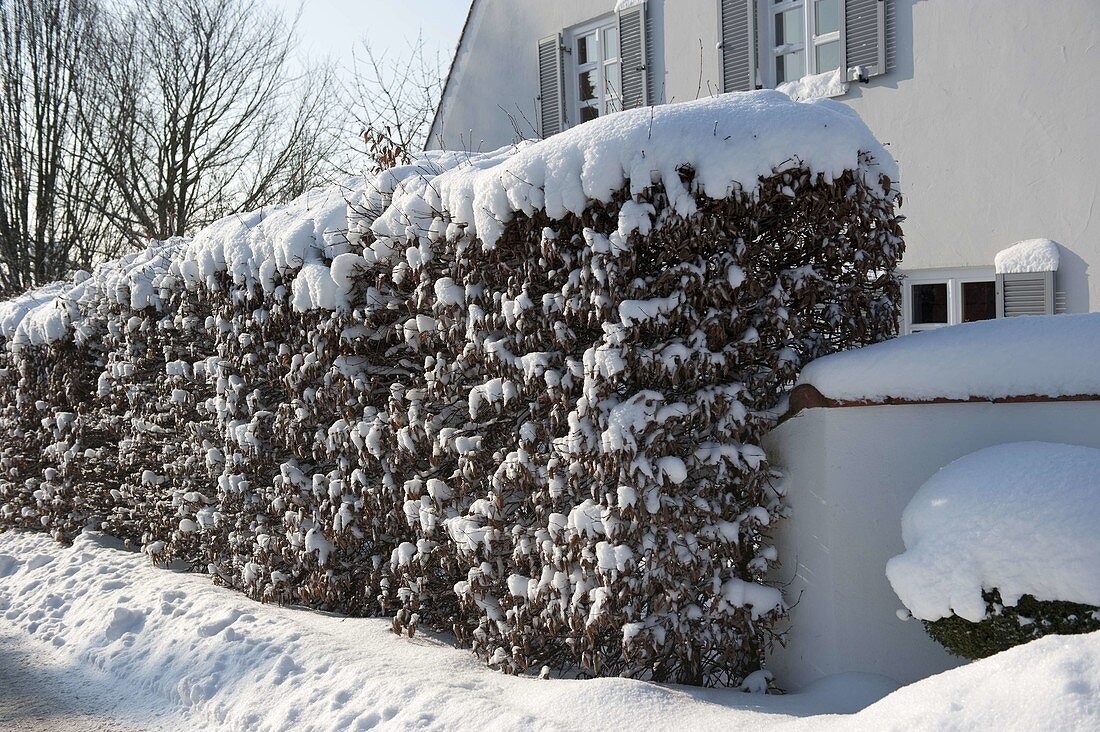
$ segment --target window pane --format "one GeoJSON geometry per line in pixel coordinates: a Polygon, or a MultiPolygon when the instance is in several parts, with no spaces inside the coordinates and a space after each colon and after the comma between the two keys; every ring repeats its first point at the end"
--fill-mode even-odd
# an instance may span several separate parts
{"type": "Polygon", "coordinates": [[[962,283],[962,322],[970,322],[996,318],[996,288],[994,280],[984,282],[968,282],[962,283]]]}
{"type": "Polygon", "coordinates": [[[596,95],[595,90],[595,85],[596,75],[594,71],[583,71],[578,76],[578,84],[579,100],[584,101],[595,99],[596,95]]]}
{"type": "Polygon", "coordinates": [[[612,26],[603,30],[604,35],[603,58],[605,60],[619,58],[618,37],[618,31],[616,27],[612,26]]]}
{"type": "Polygon", "coordinates": [[[582,36],[577,39],[577,65],[583,65],[589,63],[594,50],[595,38],[595,33],[590,35],[582,36]]]}
{"type": "Polygon", "coordinates": [[[821,73],[834,70],[838,68],[840,64],[840,41],[833,41],[815,46],[816,61],[816,73],[821,73]]]}
{"type": "Polygon", "coordinates": [[[921,324],[948,323],[948,292],[946,283],[936,283],[932,284],[915,284],[911,286],[913,324],[921,324]]]}
{"type": "Polygon", "coordinates": [[[815,5],[815,35],[822,35],[833,32],[839,31],[839,10],[840,4],[839,0],[816,0],[815,5]]]}
{"type": "Polygon", "coordinates": [[[586,106],[581,108],[580,113],[582,123],[588,121],[595,119],[599,116],[598,109],[594,106],[586,106]]]}
{"type": "Polygon", "coordinates": [[[796,44],[805,42],[804,12],[801,6],[775,14],[775,43],[777,47],[787,44],[796,44]]]}
{"type": "Polygon", "coordinates": [[[617,97],[621,96],[621,79],[620,64],[617,62],[609,63],[604,65],[605,75],[605,97],[617,97]]]}
{"type": "Polygon", "coordinates": [[[800,50],[792,53],[783,54],[776,57],[776,83],[781,83],[800,79],[804,74],[804,51],[800,50]]]}

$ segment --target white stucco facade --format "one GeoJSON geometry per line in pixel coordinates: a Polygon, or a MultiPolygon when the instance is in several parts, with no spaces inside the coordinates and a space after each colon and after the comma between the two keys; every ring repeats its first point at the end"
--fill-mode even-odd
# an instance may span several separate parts
{"type": "Polygon", "coordinates": [[[905,684],[960,664],[928,637],[918,621],[900,621],[895,612],[902,607],[884,574],[887,560],[902,552],[901,513],[919,487],[941,467],[976,450],[1002,443],[1033,440],[1100,447],[1100,401],[1070,401],[1035,403],[955,403],[807,409],[782,424],[764,440],[770,461],[785,470],[792,517],[778,525],[773,535],[782,566],[772,579],[783,586],[788,602],[795,603],[788,622],[789,644],[773,653],[769,664],[782,685],[792,690],[833,673],[858,672],[882,674],[905,684]]]}
{"type": "MultiPolygon", "coordinates": [[[[1094,0],[1059,0],[1058,4],[1023,0],[889,0],[895,3],[893,69],[865,84],[852,84],[841,100],[853,106],[901,164],[907,249],[903,270],[992,271],[994,254],[1019,240],[1045,236],[1063,246],[1056,283],[1066,313],[1100,309],[1100,212],[1097,207],[1100,148],[1095,142],[1100,103],[1100,4],[1094,0]]],[[[431,136],[430,147],[493,149],[522,136],[536,136],[537,40],[613,12],[614,0],[475,0],[431,136]]],[[[656,98],[672,103],[715,93],[720,88],[717,5],[716,0],[648,0],[656,98]]]]}

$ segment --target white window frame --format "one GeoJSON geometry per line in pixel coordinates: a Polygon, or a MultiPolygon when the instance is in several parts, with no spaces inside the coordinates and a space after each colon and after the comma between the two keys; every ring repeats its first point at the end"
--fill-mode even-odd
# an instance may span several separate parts
{"type": "Polygon", "coordinates": [[[916,270],[902,272],[902,313],[901,334],[903,335],[955,325],[962,322],[962,284],[973,282],[997,282],[994,267],[969,267],[965,268],[916,270]],[[913,284],[947,284],[948,306],[948,322],[937,324],[917,324],[912,322],[913,315],[911,289],[913,284]]]}
{"type": "MultiPolygon", "coordinates": [[[[818,74],[816,50],[817,46],[836,41],[839,45],[839,67],[845,67],[845,58],[843,37],[844,23],[844,0],[839,0],[838,30],[823,34],[816,34],[816,0],[784,0],[780,3],[773,0],[757,0],[758,16],[761,20],[758,27],[761,37],[759,41],[760,54],[759,64],[763,71],[761,77],[767,87],[774,88],[778,85],[776,70],[776,59],[779,54],[775,36],[775,16],[786,11],[801,8],[804,26],[804,37],[800,43],[786,44],[783,48],[794,51],[802,49],[805,62],[803,76],[818,74]]],[[[797,81],[789,78],[786,82],[797,81]]]]}
{"type": "Polygon", "coordinates": [[[586,107],[595,107],[599,117],[622,109],[621,72],[621,39],[617,40],[618,54],[614,57],[605,57],[605,32],[609,29],[613,29],[618,37],[618,15],[610,14],[592,20],[565,31],[566,43],[569,52],[567,60],[568,90],[568,117],[571,127],[581,123],[581,108],[586,107]],[[596,99],[592,102],[583,103],[580,97],[579,74],[586,70],[595,71],[597,76],[596,99]],[[583,65],[578,63],[578,39],[594,33],[596,40],[594,59],[583,65]],[[609,67],[617,67],[619,96],[609,94],[607,77],[609,67]]]}

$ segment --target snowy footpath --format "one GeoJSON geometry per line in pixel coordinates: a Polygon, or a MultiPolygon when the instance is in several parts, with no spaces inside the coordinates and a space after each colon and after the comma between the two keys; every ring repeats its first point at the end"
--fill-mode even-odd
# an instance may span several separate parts
{"type": "Polygon", "coordinates": [[[28,732],[46,730],[53,732],[126,732],[141,730],[178,728],[179,715],[166,705],[120,697],[114,687],[86,669],[72,666],[70,660],[51,652],[23,636],[5,632],[0,634],[0,730],[7,732],[28,732]]]}
{"type": "Polygon", "coordinates": [[[1100,634],[1074,638],[1052,637],[896,691],[884,678],[854,676],[827,679],[803,693],[780,696],[750,695],[735,691],[670,687],[623,679],[545,681],[498,674],[444,639],[420,636],[411,640],[394,637],[384,619],[354,619],[257,604],[238,594],[213,586],[208,578],[153,568],[145,556],[121,551],[101,536],[84,535],[66,549],[43,535],[14,532],[0,535],[0,728],[7,730],[293,729],[297,730],[432,729],[693,729],[965,729],[974,727],[1073,729],[1100,728],[1100,634]]]}

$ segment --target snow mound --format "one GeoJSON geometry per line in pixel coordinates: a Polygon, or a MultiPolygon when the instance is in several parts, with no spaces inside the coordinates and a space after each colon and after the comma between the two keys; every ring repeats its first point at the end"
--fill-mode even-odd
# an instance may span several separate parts
{"type": "Polygon", "coordinates": [[[928,731],[1013,730],[1100,730],[1100,633],[1071,636],[1048,636],[971,664],[945,672],[902,688],[853,716],[806,719],[790,726],[800,729],[928,731]]]}
{"type": "Polygon", "coordinates": [[[1052,397],[1100,394],[1100,313],[1073,315],[1018,317],[970,323],[919,333],[818,359],[804,367],[798,384],[810,384],[830,399],[878,402],[893,398],[917,401],[938,399],[1001,398],[1034,395],[1052,397]]]}
{"type": "Polygon", "coordinates": [[[1070,637],[1050,636],[897,690],[888,679],[851,673],[821,680],[801,693],[779,696],[748,694],[728,689],[675,688],[621,678],[546,681],[493,673],[467,654],[433,638],[397,639],[385,620],[345,618],[254,603],[201,577],[154,569],[143,556],[106,547],[102,538],[82,534],[68,549],[39,534],[9,532],[0,536],[0,642],[18,641],[39,667],[47,664],[75,684],[87,677],[116,690],[118,709],[153,709],[166,729],[282,730],[447,729],[510,730],[686,729],[697,730],[761,729],[842,730],[1100,729],[1100,633],[1070,637]]]}
{"type": "Polygon", "coordinates": [[[998,253],[995,257],[995,268],[997,274],[1007,274],[1057,271],[1059,266],[1059,249],[1056,243],[1048,239],[1039,238],[1019,242],[1012,246],[998,253]]]}
{"type": "Polygon", "coordinates": [[[88,326],[89,321],[102,316],[112,304],[124,305],[136,310],[160,305],[164,296],[160,276],[166,272],[168,264],[180,251],[182,240],[176,238],[161,242],[154,241],[145,249],[98,266],[91,272],[77,271],[70,280],[51,283],[0,304],[0,331],[10,349],[17,351],[24,345],[45,345],[58,340],[71,331],[77,344],[82,344],[95,333],[88,326]]]}
{"type": "Polygon", "coordinates": [[[0,333],[6,340],[11,341],[19,330],[21,324],[29,315],[44,305],[52,306],[57,297],[66,289],[66,282],[55,282],[17,296],[9,300],[0,303],[0,333]]]}
{"type": "Polygon", "coordinates": [[[933,621],[954,614],[976,623],[985,618],[987,608],[981,591],[999,589],[1005,605],[1015,605],[1024,593],[1041,600],[1057,600],[1100,606],[1100,450],[1088,447],[1033,442],[1004,444],[980,450],[955,461],[940,470],[919,489],[903,513],[902,530],[906,552],[888,561],[886,573],[896,594],[915,617],[933,621]]]}
{"type": "Polygon", "coordinates": [[[396,638],[388,620],[341,617],[255,603],[232,591],[211,585],[207,578],[153,568],[143,555],[114,549],[101,536],[82,534],[67,549],[41,534],[7,532],[0,537],[0,638],[16,636],[78,671],[94,669],[118,689],[120,706],[141,704],[178,710],[188,722],[174,728],[245,730],[363,730],[368,729],[593,730],[626,728],[724,730],[733,727],[761,728],[812,713],[856,711],[892,689],[881,677],[842,677],[802,695],[768,696],[727,689],[676,688],[622,678],[571,680],[508,676],[488,669],[468,653],[434,637],[396,638]]]}

